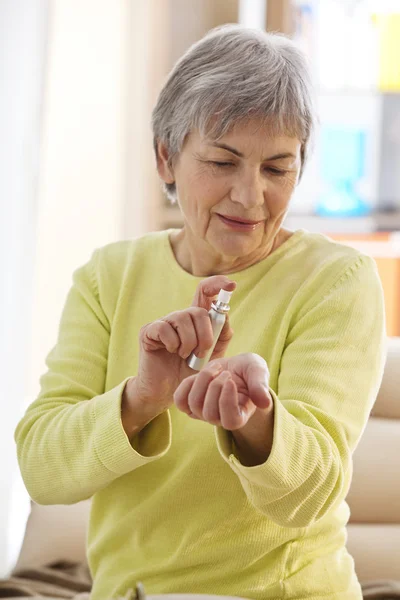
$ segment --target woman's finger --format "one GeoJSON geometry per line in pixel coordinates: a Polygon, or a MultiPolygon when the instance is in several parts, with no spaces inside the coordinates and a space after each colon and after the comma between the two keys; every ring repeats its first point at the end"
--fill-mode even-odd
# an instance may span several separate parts
{"type": "MultiPolygon", "coordinates": [[[[198,418],[203,418],[203,407],[206,396],[209,392],[209,390],[215,387],[215,383],[219,378],[222,371],[222,365],[215,364],[211,367],[199,372],[188,396],[188,405],[191,412],[198,418]]],[[[217,389],[219,387],[217,383],[217,389]]]]}
{"type": "Polygon", "coordinates": [[[222,371],[214,380],[213,382],[209,384],[204,396],[204,400],[202,410],[203,419],[208,422],[215,425],[220,425],[219,398],[225,382],[231,378],[229,371],[222,371]]]}
{"type": "Polygon", "coordinates": [[[230,324],[229,315],[227,313],[225,322],[221,332],[210,359],[211,360],[224,357],[230,341],[231,341],[234,332],[230,324]]]}
{"type": "Polygon", "coordinates": [[[174,353],[180,348],[181,341],[177,331],[171,325],[171,324],[163,320],[157,320],[142,327],[140,331],[140,336],[139,336],[141,344],[144,350],[149,352],[158,350],[165,347],[169,353],[174,353]]]}
{"type": "Polygon", "coordinates": [[[240,428],[244,423],[244,416],[241,414],[239,405],[237,388],[233,379],[228,379],[222,388],[219,400],[219,408],[222,427],[227,430],[234,430],[240,428]]]}
{"type": "MultiPolygon", "coordinates": [[[[194,348],[198,346],[198,341],[196,329],[193,320],[189,311],[185,310],[172,313],[161,319],[169,324],[176,332],[179,337],[180,344],[176,351],[183,359],[188,358],[194,348]]],[[[203,314],[207,315],[206,310],[203,314]]]]}
{"type": "Polygon", "coordinates": [[[269,389],[269,370],[264,360],[259,357],[262,360],[253,360],[248,366],[245,377],[251,400],[256,406],[263,409],[271,407],[273,402],[269,389]]]}
{"type": "Polygon", "coordinates": [[[211,307],[212,300],[217,296],[221,289],[224,289],[231,292],[235,290],[237,284],[226,276],[224,275],[216,275],[207,278],[200,282],[196,290],[192,305],[204,308],[208,311],[211,307]]]}
{"type": "Polygon", "coordinates": [[[191,413],[188,402],[188,397],[192,387],[194,384],[196,379],[196,375],[188,377],[182,381],[176,390],[174,394],[174,402],[177,408],[181,411],[187,414],[191,413]]]}
{"type": "Polygon", "coordinates": [[[197,357],[201,358],[205,356],[208,350],[212,347],[213,341],[213,332],[210,318],[208,313],[204,308],[192,307],[187,310],[190,315],[191,316],[196,333],[197,341],[197,346],[191,350],[197,357]]]}

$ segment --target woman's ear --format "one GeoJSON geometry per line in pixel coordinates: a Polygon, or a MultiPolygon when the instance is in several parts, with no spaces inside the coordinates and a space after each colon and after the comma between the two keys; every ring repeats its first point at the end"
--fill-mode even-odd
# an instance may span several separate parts
{"type": "Polygon", "coordinates": [[[156,159],[157,163],[157,169],[160,176],[164,183],[169,184],[174,184],[175,180],[172,169],[171,164],[169,153],[167,148],[164,142],[158,140],[157,143],[156,159]]]}

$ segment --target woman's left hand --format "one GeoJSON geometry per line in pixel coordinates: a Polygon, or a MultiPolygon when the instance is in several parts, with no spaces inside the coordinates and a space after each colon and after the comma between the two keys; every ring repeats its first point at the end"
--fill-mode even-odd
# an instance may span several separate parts
{"type": "Polygon", "coordinates": [[[174,396],[174,401],[178,409],[184,412],[194,419],[202,420],[214,425],[222,426],[224,429],[233,431],[242,428],[258,408],[268,413],[273,407],[273,402],[269,390],[269,371],[266,361],[256,353],[244,353],[230,358],[222,358],[211,361],[198,373],[183,380],[176,390],[174,396]]]}

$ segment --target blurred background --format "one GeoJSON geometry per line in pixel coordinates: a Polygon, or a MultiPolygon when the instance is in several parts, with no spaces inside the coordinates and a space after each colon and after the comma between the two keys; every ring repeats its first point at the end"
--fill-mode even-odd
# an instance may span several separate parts
{"type": "Polygon", "coordinates": [[[400,336],[400,0],[0,0],[0,350],[1,354],[0,443],[0,576],[6,572],[19,551],[30,503],[18,473],[13,438],[14,427],[28,404],[36,398],[46,355],[56,341],[58,322],[74,269],[88,260],[94,248],[120,239],[140,236],[148,231],[181,226],[179,210],[164,199],[155,169],[150,126],[151,111],[168,71],[183,52],[211,28],[224,23],[239,22],[247,26],[287,33],[307,52],[316,88],[320,123],[312,159],[297,190],[285,226],[323,232],[375,257],[384,288],[389,336],[400,336]]]}

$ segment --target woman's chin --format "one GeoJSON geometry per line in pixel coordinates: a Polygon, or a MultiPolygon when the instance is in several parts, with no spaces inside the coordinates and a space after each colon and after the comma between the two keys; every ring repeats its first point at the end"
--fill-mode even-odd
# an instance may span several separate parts
{"type": "Polygon", "coordinates": [[[216,251],[220,254],[227,257],[229,256],[234,257],[245,256],[255,251],[260,245],[261,241],[260,236],[253,232],[252,235],[245,235],[234,233],[227,234],[219,232],[217,235],[213,235],[211,242],[216,251]]]}

